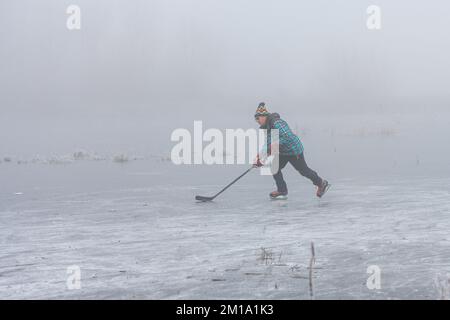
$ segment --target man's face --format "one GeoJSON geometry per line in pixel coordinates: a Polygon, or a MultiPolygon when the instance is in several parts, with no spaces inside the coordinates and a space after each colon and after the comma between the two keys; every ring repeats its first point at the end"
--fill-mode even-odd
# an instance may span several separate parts
{"type": "Polygon", "coordinates": [[[257,123],[261,126],[265,125],[267,120],[267,116],[257,116],[255,119],[257,123]]]}

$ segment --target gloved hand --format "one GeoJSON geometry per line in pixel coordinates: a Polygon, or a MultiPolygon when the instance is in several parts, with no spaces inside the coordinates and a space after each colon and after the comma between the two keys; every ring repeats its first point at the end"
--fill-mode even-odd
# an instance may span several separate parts
{"type": "Polygon", "coordinates": [[[273,155],[271,155],[267,157],[262,161],[261,160],[258,154],[257,158],[256,158],[253,166],[256,167],[260,167],[264,166],[269,167],[271,166],[274,160],[275,156],[273,155]]]}
{"type": "Polygon", "coordinates": [[[260,159],[259,155],[258,155],[255,160],[253,166],[256,167],[262,167],[264,165],[260,160],[260,159]]]}

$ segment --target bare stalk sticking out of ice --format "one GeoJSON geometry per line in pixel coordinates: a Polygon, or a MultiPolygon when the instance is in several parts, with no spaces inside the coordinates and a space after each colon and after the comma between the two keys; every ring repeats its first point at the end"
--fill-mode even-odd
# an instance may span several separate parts
{"type": "Polygon", "coordinates": [[[313,299],[314,299],[313,280],[313,268],[315,261],[315,253],[314,244],[315,243],[311,242],[311,255],[309,267],[309,284],[310,298],[313,299]]]}

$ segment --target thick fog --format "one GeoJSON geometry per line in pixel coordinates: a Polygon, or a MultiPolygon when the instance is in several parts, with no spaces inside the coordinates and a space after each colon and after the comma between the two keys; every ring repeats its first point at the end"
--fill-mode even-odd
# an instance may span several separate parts
{"type": "Polygon", "coordinates": [[[371,1],[351,0],[332,1],[190,0],[133,0],[20,1],[4,0],[0,2],[0,156],[30,157],[70,153],[80,149],[98,152],[169,155],[173,144],[170,140],[171,131],[180,127],[192,129],[194,120],[204,120],[204,127],[231,128],[254,128],[253,112],[260,101],[266,101],[269,110],[279,112],[302,137],[311,156],[324,165],[330,160],[376,166],[381,162],[390,167],[402,161],[413,166],[422,163],[445,165],[448,155],[450,59],[450,26],[448,1],[386,0],[371,1]],[[65,26],[69,15],[65,11],[73,3],[81,8],[81,30],[70,30],[65,26]],[[369,30],[367,7],[377,5],[381,10],[381,30],[369,30]]]}
{"type": "Polygon", "coordinates": [[[0,299],[449,299],[450,159],[450,0],[0,0],[0,289],[0,299]],[[302,140],[306,162],[320,177],[306,169],[301,156],[294,162],[303,174],[312,178],[319,189],[288,165],[282,171],[289,189],[289,200],[269,201],[269,193],[275,189],[273,178],[244,165],[177,165],[170,161],[173,131],[181,127],[193,131],[195,120],[203,120],[203,129],[257,129],[254,112],[262,100],[271,112],[278,112],[302,140]],[[80,8],[80,30],[76,22],[71,8],[80,8]],[[219,194],[212,202],[195,201],[196,196],[208,197],[219,194]],[[248,172],[223,192],[225,185],[243,173],[248,172]]]}

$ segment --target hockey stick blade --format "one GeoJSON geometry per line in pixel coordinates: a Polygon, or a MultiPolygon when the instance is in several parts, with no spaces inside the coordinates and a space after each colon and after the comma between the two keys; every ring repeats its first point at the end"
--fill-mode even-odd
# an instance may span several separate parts
{"type": "Polygon", "coordinates": [[[198,196],[199,195],[195,196],[195,199],[199,201],[206,202],[211,201],[215,198],[214,197],[198,196]]]}
{"type": "Polygon", "coordinates": [[[215,198],[226,190],[236,182],[249,172],[255,167],[253,166],[252,166],[226,186],[223,189],[213,196],[212,197],[198,196],[195,197],[196,200],[204,202],[213,201],[215,198]]]}

